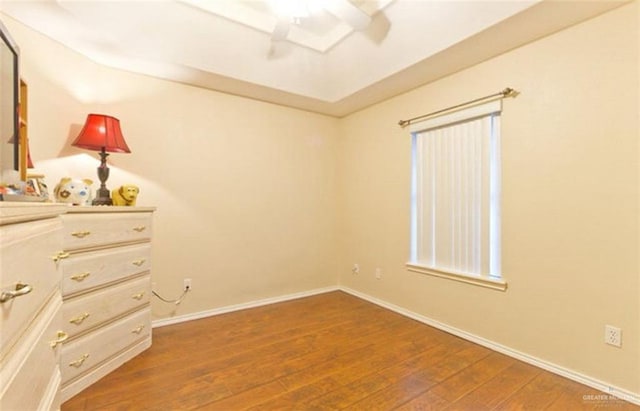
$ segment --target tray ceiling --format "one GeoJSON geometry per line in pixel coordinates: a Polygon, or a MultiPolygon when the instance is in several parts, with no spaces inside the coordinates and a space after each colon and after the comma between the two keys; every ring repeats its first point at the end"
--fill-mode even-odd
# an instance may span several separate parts
{"type": "MultiPolygon", "coordinates": [[[[103,65],[335,116],[342,116],[465,68],[621,5],[626,1],[540,1],[364,0],[307,0],[303,16],[278,14],[273,3],[286,0],[219,0],[109,1],[51,0],[21,1],[3,0],[0,4],[0,10],[9,16],[103,65]]],[[[301,4],[302,0],[289,0],[301,4]]]]}

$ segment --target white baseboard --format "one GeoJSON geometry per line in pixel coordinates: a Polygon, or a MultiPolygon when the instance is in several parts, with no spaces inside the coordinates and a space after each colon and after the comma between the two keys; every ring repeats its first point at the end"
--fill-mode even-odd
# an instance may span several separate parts
{"type": "Polygon", "coordinates": [[[437,321],[430,318],[368,295],[344,286],[333,286],[313,290],[223,307],[215,309],[152,321],[153,328],[184,322],[237,311],[311,296],[339,290],[375,304],[417,321],[457,336],[537,367],[601,391],[610,396],[621,399],[640,406],[640,394],[616,387],[596,379],[527,354],[437,321]]]}
{"type": "Polygon", "coordinates": [[[315,289],[303,292],[268,298],[250,302],[232,305],[204,311],[166,318],[155,320],[152,321],[152,327],[156,328],[188,321],[200,319],[246,309],[253,308],[276,303],[292,300],[311,296],[339,290],[340,288],[336,286],[315,289]]]}
{"type": "Polygon", "coordinates": [[[457,336],[524,362],[598,390],[603,392],[611,396],[640,406],[640,394],[629,391],[606,383],[588,376],[529,355],[513,349],[448,325],[368,295],[341,285],[340,290],[367,301],[433,327],[457,336]]]}

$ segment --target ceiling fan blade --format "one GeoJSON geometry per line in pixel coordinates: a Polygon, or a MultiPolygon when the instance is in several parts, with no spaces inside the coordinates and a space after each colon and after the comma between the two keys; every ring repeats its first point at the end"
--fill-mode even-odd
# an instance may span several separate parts
{"type": "Polygon", "coordinates": [[[272,41],[281,41],[286,39],[290,29],[290,22],[286,19],[278,19],[272,33],[271,37],[272,41]]]}
{"type": "Polygon", "coordinates": [[[323,6],[326,10],[335,16],[343,20],[352,27],[357,30],[362,30],[369,26],[372,20],[370,16],[348,0],[326,0],[323,6]]]}

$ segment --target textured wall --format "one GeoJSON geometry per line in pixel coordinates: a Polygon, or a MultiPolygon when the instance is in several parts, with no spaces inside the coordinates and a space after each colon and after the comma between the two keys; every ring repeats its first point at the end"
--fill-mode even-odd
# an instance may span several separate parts
{"type": "Polygon", "coordinates": [[[343,285],[486,339],[632,391],[640,393],[640,288],[638,260],[639,179],[638,6],[636,2],[345,118],[341,123],[340,161],[341,191],[340,223],[342,259],[341,280],[343,285]],[[502,205],[503,275],[510,288],[504,293],[406,271],[404,265],[409,255],[410,135],[397,126],[398,121],[504,89],[511,86],[521,93],[517,98],[505,100],[502,121],[502,205]],[[603,344],[605,323],[623,328],[623,349],[603,344]],[[360,275],[349,274],[353,263],[361,264],[360,275]],[[373,277],[377,266],[383,270],[382,280],[373,277]]]}
{"type": "Polygon", "coordinates": [[[30,87],[30,141],[37,172],[43,172],[50,187],[66,175],[93,178],[97,183],[98,154],[70,147],[89,112],[110,114],[120,119],[123,132],[132,154],[110,154],[111,175],[108,185],[111,189],[128,182],[140,185],[139,205],[156,205],[154,235],[153,280],[157,291],[166,298],[175,298],[182,292],[183,278],[193,279],[193,291],[180,307],[154,302],[154,318],[185,314],[329,286],[337,284],[336,257],[336,205],[334,200],[337,132],[337,119],[107,68],[96,64],[8,18],[2,18],[21,47],[23,75],[30,87]]]}

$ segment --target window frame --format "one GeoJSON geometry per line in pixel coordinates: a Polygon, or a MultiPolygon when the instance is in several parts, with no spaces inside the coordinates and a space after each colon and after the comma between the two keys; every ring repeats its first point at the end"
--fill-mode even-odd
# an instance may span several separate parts
{"type": "MultiPolygon", "coordinates": [[[[417,261],[417,226],[418,222],[417,209],[418,196],[416,139],[421,134],[433,129],[450,126],[489,116],[500,116],[502,109],[502,100],[496,100],[475,105],[470,107],[427,119],[416,123],[412,123],[410,129],[412,141],[411,182],[410,249],[409,261],[405,264],[408,271],[420,273],[501,291],[507,290],[507,283],[501,274],[497,276],[459,272],[448,268],[427,266],[417,261]]],[[[500,167],[499,163],[500,159],[500,126],[498,121],[497,130],[492,130],[498,133],[498,137],[492,141],[498,146],[493,148],[494,153],[497,157],[497,161],[491,161],[491,167],[498,167],[498,170],[493,169],[490,174],[499,176],[500,167]]],[[[492,215],[496,213],[500,214],[500,198],[496,198],[494,205],[488,212],[492,215]]],[[[500,235],[501,227],[493,227],[497,232],[498,247],[501,249],[500,235]]],[[[490,253],[495,252],[493,244],[490,253]]],[[[490,187],[489,194],[496,195],[492,192],[490,187]]],[[[496,263],[500,266],[500,257],[496,263]]]]}

